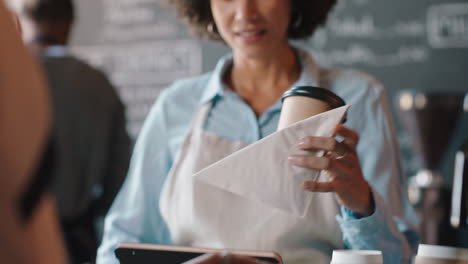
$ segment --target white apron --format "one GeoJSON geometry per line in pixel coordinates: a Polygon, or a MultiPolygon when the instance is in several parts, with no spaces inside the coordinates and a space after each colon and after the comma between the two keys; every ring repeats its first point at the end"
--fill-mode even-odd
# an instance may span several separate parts
{"type": "MultiPolygon", "coordinates": [[[[332,250],[343,247],[342,234],[335,217],[340,212],[333,193],[321,193],[313,194],[314,198],[306,216],[301,218],[284,212],[259,202],[250,200],[194,179],[193,174],[213,163],[248,145],[242,142],[234,142],[202,130],[203,125],[211,108],[211,102],[204,105],[195,113],[190,130],[184,141],[163,188],[160,203],[161,213],[168,226],[173,242],[178,245],[201,247],[257,250],[278,252],[286,263],[329,263],[332,250]]],[[[298,192],[303,191],[298,187],[298,192]]]]}

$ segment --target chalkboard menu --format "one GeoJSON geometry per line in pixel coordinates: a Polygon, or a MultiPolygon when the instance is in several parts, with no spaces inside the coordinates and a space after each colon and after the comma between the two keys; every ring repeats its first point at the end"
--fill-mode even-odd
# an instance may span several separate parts
{"type": "Polygon", "coordinates": [[[201,46],[196,40],[192,39],[186,26],[176,20],[174,10],[158,0],[80,0],[74,2],[77,8],[78,18],[72,41],[72,49],[74,53],[107,73],[111,81],[118,90],[127,108],[128,130],[135,139],[145,117],[161,90],[177,79],[202,73],[202,51],[201,46]]]}
{"type": "Polygon", "coordinates": [[[325,30],[319,32],[309,44],[319,51],[315,55],[332,65],[355,67],[371,73],[379,78],[391,92],[403,89],[411,89],[425,91],[468,91],[467,77],[468,61],[468,1],[419,0],[407,1],[363,0],[345,0],[340,2],[325,30]]]}
{"type": "MultiPolygon", "coordinates": [[[[339,0],[328,22],[327,27],[318,31],[312,39],[297,44],[311,51],[317,61],[323,64],[343,68],[355,68],[372,74],[384,84],[391,99],[401,90],[446,92],[453,91],[464,92],[468,91],[468,2],[464,0],[413,0],[409,1],[397,0],[339,0]]],[[[196,75],[212,69],[218,58],[229,50],[223,44],[200,41],[192,37],[187,26],[176,18],[174,8],[162,0],[77,0],[76,4],[78,9],[78,20],[73,37],[73,49],[76,54],[107,72],[111,80],[118,89],[127,107],[128,128],[134,138],[137,134],[145,116],[161,90],[178,78],[196,75]]]]}

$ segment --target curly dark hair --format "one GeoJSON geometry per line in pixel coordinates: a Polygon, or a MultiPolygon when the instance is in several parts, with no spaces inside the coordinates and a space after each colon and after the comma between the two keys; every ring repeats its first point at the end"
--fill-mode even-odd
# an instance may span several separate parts
{"type": "MultiPolygon", "coordinates": [[[[320,26],[324,25],[330,12],[338,0],[291,0],[291,19],[288,31],[288,38],[293,39],[306,39],[312,36],[316,29],[320,26]]],[[[191,27],[193,32],[200,37],[215,40],[223,40],[214,26],[212,30],[208,30],[209,25],[215,25],[211,10],[210,1],[208,0],[169,0],[169,2],[175,6],[180,17],[188,22],[191,27]]]]}

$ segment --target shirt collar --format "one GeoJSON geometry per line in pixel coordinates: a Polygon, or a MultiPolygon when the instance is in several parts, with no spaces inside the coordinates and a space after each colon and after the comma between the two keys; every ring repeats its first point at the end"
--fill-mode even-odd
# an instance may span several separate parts
{"type": "MultiPolygon", "coordinates": [[[[207,88],[202,96],[200,100],[200,104],[204,104],[215,99],[217,97],[222,97],[224,94],[224,89],[227,89],[223,82],[223,77],[226,72],[231,66],[233,62],[233,54],[227,54],[220,59],[212,73],[210,78],[208,82],[207,88]]],[[[319,86],[318,84],[320,83],[319,76],[320,69],[312,57],[308,52],[304,50],[299,48],[295,48],[295,52],[298,57],[301,68],[301,73],[299,79],[290,87],[301,86],[319,86]]],[[[281,103],[277,102],[274,106],[281,107],[281,103]]]]}
{"type": "Polygon", "coordinates": [[[233,58],[232,54],[227,54],[220,59],[217,64],[215,68],[211,74],[211,77],[208,83],[207,88],[204,93],[200,100],[200,104],[204,104],[214,99],[219,96],[222,97],[224,93],[223,94],[223,90],[225,86],[223,82],[223,77],[226,72],[231,66],[233,62],[233,58]]]}

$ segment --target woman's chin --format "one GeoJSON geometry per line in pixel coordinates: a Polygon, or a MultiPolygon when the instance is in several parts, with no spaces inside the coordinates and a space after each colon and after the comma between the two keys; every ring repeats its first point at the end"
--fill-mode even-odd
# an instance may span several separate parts
{"type": "Polygon", "coordinates": [[[239,54],[243,59],[252,60],[265,60],[269,58],[271,58],[272,54],[268,52],[265,52],[265,50],[261,51],[257,51],[249,50],[250,51],[243,50],[243,51],[236,53],[239,54]]]}

